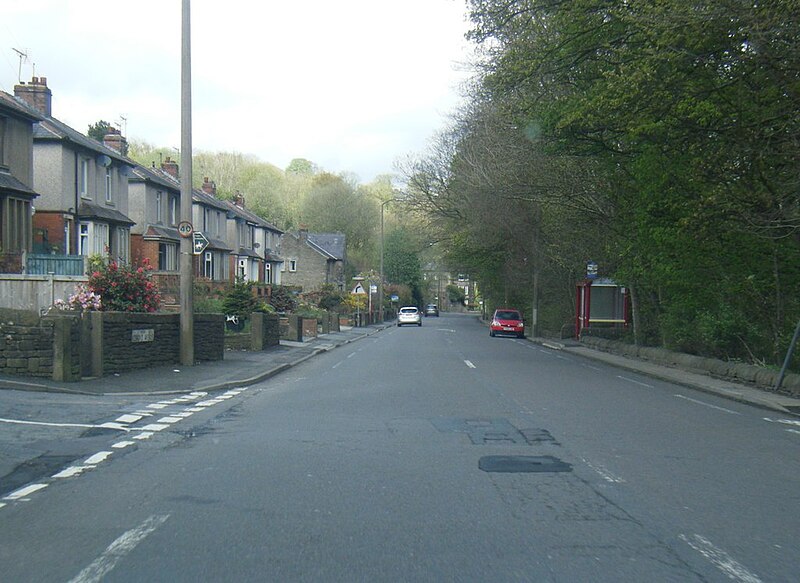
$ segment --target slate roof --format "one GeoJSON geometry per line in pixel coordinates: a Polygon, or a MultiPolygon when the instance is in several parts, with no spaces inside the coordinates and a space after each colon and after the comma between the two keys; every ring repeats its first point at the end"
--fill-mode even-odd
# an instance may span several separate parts
{"type": "Polygon", "coordinates": [[[230,207],[226,202],[219,199],[212,195],[208,194],[201,190],[193,188],[192,193],[193,202],[205,204],[214,208],[228,212],[231,211],[230,207]]]}
{"type": "Polygon", "coordinates": [[[308,233],[307,240],[308,243],[330,259],[343,261],[345,257],[346,241],[345,234],[336,232],[338,233],[308,233]]]}
{"type": "Polygon", "coordinates": [[[147,167],[140,165],[136,165],[129,177],[129,181],[134,182],[153,182],[163,187],[180,191],[180,182],[175,179],[168,173],[160,169],[152,167],[147,167]]]}
{"type": "Polygon", "coordinates": [[[258,215],[247,209],[239,206],[230,201],[224,201],[228,206],[230,210],[244,219],[258,226],[283,235],[283,231],[278,228],[258,215]]]}
{"type": "Polygon", "coordinates": [[[103,154],[109,157],[133,168],[137,166],[136,162],[124,156],[119,152],[81,133],[60,121],[52,117],[46,117],[34,125],[33,134],[34,140],[42,140],[67,141],[94,152],[98,154],[103,154]]]}
{"type": "Polygon", "coordinates": [[[116,210],[89,202],[84,201],[80,204],[77,215],[81,218],[95,218],[103,221],[132,226],[135,222],[122,213],[116,210]]]}
{"type": "Polygon", "coordinates": [[[8,172],[0,168],[0,191],[6,192],[10,192],[32,198],[38,196],[36,192],[14,177],[8,172]]]}
{"type": "Polygon", "coordinates": [[[147,228],[143,236],[144,239],[174,240],[179,241],[180,239],[180,235],[177,229],[170,227],[166,227],[159,225],[147,225],[147,228]]]}
{"type": "Polygon", "coordinates": [[[11,115],[24,118],[31,122],[37,122],[44,119],[41,113],[31,107],[24,101],[10,94],[0,91],[0,109],[11,115]]]}

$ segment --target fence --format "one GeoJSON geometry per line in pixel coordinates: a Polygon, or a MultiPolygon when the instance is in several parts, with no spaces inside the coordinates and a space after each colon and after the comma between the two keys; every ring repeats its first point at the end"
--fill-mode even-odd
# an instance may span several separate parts
{"type": "Polygon", "coordinates": [[[26,261],[26,273],[30,275],[46,275],[50,274],[62,276],[81,276],[85,274],[85,257],[72,255],[34,254],[27,254],[26,261]]]}

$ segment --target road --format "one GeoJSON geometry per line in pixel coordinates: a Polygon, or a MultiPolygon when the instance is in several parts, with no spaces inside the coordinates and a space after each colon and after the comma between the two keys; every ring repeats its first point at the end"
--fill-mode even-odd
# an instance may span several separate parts
{"type": "MultiPolygon", "coordinates": [[[[775,421],[768,412],[611,368],[512,338],[493,338],[473,317],[442,313],[441,318],[426,318],[422,327],[396,327],[316,357],[264,383],[216,396],[200,395],[148,404],[125,400],[103,402],[94,424],[148,408],[176,420],[152,431],[157,415],[132,423],[138,430],[122,436],[107,427],[93,433],[97,455],[127,441],[112,457],[96,456],[86,469],[0,507],[0,561],[3,581],[541,581],[550,582],[601,581],[797,581],[800,577],[800,434],[775,421]]],[[[67,444],[82,438],[61,436],[67,444]]]]}

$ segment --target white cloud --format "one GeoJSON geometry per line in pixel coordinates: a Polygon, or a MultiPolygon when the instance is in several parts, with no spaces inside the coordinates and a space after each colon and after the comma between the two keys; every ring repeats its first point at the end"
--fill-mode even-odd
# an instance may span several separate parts
{"type": "MultiPolygon", "coordinates": [[[[263,160],[284,167],[293,157],[305,157],[333,172],[354,172],[364,180],[392,170],[394,158],[423,148],[428,138],[446,123],[446,116],[458,103],[457,87],[466,76],[458,65],[468,60],[464,6],[460,0],[308,0],[304,2],[271,2],[195,0],[192,4],[193,147],[201,150],[231,150],[254,154],[263,160]]],[[[100,119],[114,121],[124,114],[128,119],[128,136],[164,146],[180,145],[180,1],[140,0],[134,3],[92,0],[25,0],[0,0],[0,37],[6,37],[15,48],[29,49],[37,76],[46,76],[53,93],[53,115],[79,130],[100,119]]],[[[0,62],[0,88],[12,93],[19,63],[10,48],[6,48],[0,62]]],[[[31,64],[23,66],[23,81],[31,77],[31,64]]]]}

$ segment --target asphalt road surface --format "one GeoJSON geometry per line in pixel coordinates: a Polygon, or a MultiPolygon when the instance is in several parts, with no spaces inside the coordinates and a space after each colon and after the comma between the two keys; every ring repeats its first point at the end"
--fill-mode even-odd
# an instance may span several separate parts
{"type": "Polygon", "coordinates": [[[524,581],[528,582],[635,581],[759,582],[800,580],[800,431],[776,421],[768,412],[590,362],[512,338],[493,338],[474,318],[444,313],[418,327],[393,328],[319,356],[268,381],[218,396],[194,395],[153,404],[119,402],[130,419],[137,430],[120,437],[109,427],[96,429],[96,454],[45,488],[22,490],[0,510],[0,579],[5,582],[172,581],[524,581]],[[148,405],[159,415],[133,419],[148,405]]]}

